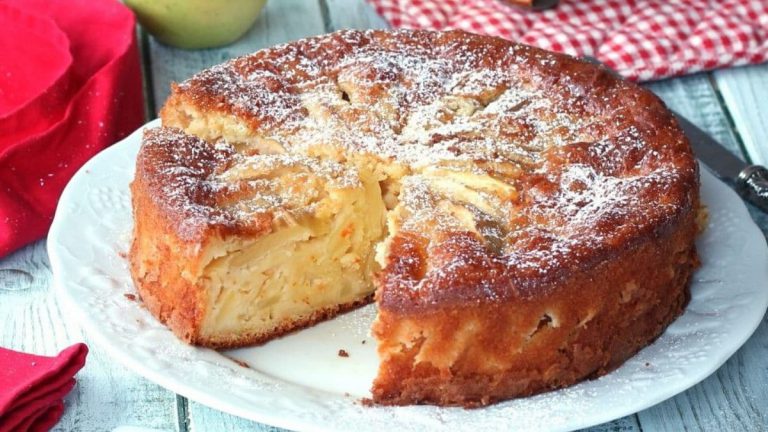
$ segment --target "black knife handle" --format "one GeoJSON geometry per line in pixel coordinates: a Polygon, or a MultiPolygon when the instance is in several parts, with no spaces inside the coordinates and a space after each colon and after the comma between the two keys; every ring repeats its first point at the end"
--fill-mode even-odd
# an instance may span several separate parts
{"type": "Polygon", "coordinates": [[[762,166],[756,165],[749,165],[741,171],[736,181],[737,191],[747,200],[764,211],[768,212],[768,169],[762,166]]]}

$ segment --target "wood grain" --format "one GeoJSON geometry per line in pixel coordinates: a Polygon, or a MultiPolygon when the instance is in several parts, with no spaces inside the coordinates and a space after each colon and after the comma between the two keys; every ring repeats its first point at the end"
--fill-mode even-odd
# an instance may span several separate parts
{"type": "Polygon", "coordinates": [[[749,155],[752,162],[765,165],[768,163],[768,65],[757,65],[717,71],[713,73],[714,81],[719,89],[736,128],[739,132],[746,151],[749,155]]]}
{"type": "Polygon", "coordinates": [[[166,430],[175,428],[173,413],[174,394],[128,371],[116,363],[84,334],[67,311],[62,309],[52,290],[50,269],[44,241],[39,241],[22,249],[0,261],[0,346],[41,355],[54,355],[71,344],[78,342],[88,343],[90,350],[86,365],[77,376],[77,385],[65,400],[66,409],[63,417],[54,430],[61,431],[109,431],[119,426],[129,425],[166,430]]]}
{"type": "Polygon", "coordinates": [[[281,429],[236,417],[208,407],[193,401],[189,401],[189,411],[190,415],[189,422],[189,430],[197,432],[210,431],[245,432],[274,432],[285,431],[281,429]]]}
{"type": "Polygon", "coordinates": [[[370,4],[364,1],[356,0],[324,0],[325,8],[328,17],[327,30],[331,31],[348,28],[354,29],[387,28],[389,27],[388,23],[378,15],[370,4]]]}

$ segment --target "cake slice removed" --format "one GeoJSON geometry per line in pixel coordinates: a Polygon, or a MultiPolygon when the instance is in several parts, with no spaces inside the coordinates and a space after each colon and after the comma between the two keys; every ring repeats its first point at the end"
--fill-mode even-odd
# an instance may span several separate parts
{"type": "Polygon", "coordinates": [[[191,343],[220,348],[259,343],[368,302],[373,291],[372,275],[377,270],[373,255],[374,246],[384,235],[384,207],[378,182],[365,173],[332,162],[294,155],[240,155],[226,142],[210,143],[176,129],[160,128],[147,130],[137,162],[136,178],[131,186],[136,225],[131,253],[132,273],[141,296],[148,308],[182,338],[191,343]]]}

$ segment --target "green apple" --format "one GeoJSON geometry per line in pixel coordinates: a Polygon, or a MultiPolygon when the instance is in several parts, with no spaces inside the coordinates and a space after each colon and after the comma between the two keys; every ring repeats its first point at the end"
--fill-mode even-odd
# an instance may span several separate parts
{"type": "Polygon", "coordinates": [[[125,4],[135,12],[140,23],[149,33],[165,44],[187,49],[206,48],[225,45],[233,42],[245,34],[255,21],[267,0],[124,0],[125,4]]]}

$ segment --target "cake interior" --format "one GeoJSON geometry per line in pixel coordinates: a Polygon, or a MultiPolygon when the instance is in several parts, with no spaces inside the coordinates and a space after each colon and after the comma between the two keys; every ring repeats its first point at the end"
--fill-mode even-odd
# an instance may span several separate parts
{"type": "Polygon", "coordinates": [[[273,221],[272,232],[252,240],[221,238],[206,246],[201,273],[193,278],[205,284],[208,295],[200,338],[204,343],[215,346],[234,346],[262,341],[370,301],[374,290],[373,277],[387,264],[389,239],[403,229],[439,237],[444,232],[470,232],[499,253],[513,227],[513,204],[519,195],[512,183],[521,170],[511,170],[516,174],[494,177],[463,162],[456,162],[424,167],[409,167],[365,153],[346,153],[320,141],[312,145],[300,145],[254,134],[248,126],[235,117],[214,112],[202,114],[193,107],[183,106],[163,111],[164,126],[172,126],[210,142],[226,142],[247,159],[218,176],[227,183],[259,181],[259,197],[234,196],[232,205],[241,206],[246,213],[265,205],[281,209],[282,214],[273,221]],[[294,158],[302,160],[288,169],[280,163],[280,158],[294,158]],[[320,165],[332,165],[336,171],[326,169],[323,176],[312,172],[320,165]],[[334,176],[353,178],[343,185],[334,176]]]}
{"type": "Polygon", "coordinates": [[[281,209],[273,215],[271,233],[250,239],[246,237],[219,238],[207,245],[198,279],[206,283],[207,303],[200,338],[213,345],[229,345],[233,341],[259,341],[281,332],[331,316],[338,311],[366,301],[373,292],[372,275],[377,270],[372,247],[382,238],[384,208],[378,182],[365,173],[349,170],[331,162],[320,162],[301,157],[269,155],[249,157],[218,176],[228,183],[240,183],[257,188],[237,195],[230,203],[221,203],[223,208],[237,206],[243,217],[273,207],[281,209]]]}
{"type": "MultiPolygon", "coordinates": [[[[400,119],[384,95],[372,106],[355,86],[346,82],[342,73],[337,85],[319,86],[301,97],[308,119],[299,129],[264,130],[234,114],[204,109],[182,97],[172,98],[162,111],[163,124],[213,143],[222,141],[255,160],[273,155],[299,155],[319,163],[339,164],[356,173],[363,187],[358,190],[335,190],[326,198],[333,211],[308,213],[291,224],[277,223],[273,233],[250,242],[221,240],[221,244],[211,245],[202,279],[208,282],[209,310],[203,322],[203,341],[233,340],[256,341],[264,339],[253,335],[274,335],[330,316],[347,305],[363,303],[374,292],[373,276],[388,263],[390,240],[402,230],[421,234],[437,244],[446,233],[469,233],[492,252],[502,255],[519,224],[515,210],[519,200],[518,180],[534,163],[529,152],[506,147],[487,149],[506,152],[506,162],[493,161],[481,154],[476,158],[425,158],[420,154],[428,150],[431,135],[450,134],[475,122],[487,122],[483,116],[506,110],[506,105],[519,106],[525,90],[507,91],[496,87],[473,96],[443,96],[418,109],[409,119],[400,119]],[[408,151],[414,159],[426,162],[405,164],[396,159],[379,157],[373,152],[347,150],[339,143],[358,132],[353,127],[361,117],[381,133],[398,133],[414,143],[408,151]],[[342,236],[348,226],[355,226],[351,239],[342,236]],[[324,133],[338,130],[343,136],[324,133]]],[[[285,173],[285,182],[277,188],[301,196],[303,180],[292,173],[285,173]]],[[[549,143],[542,132],[538,152],[549,143]]],[[[412,340],[403,341],[402,347],[414,345],[412,340]]]]}

